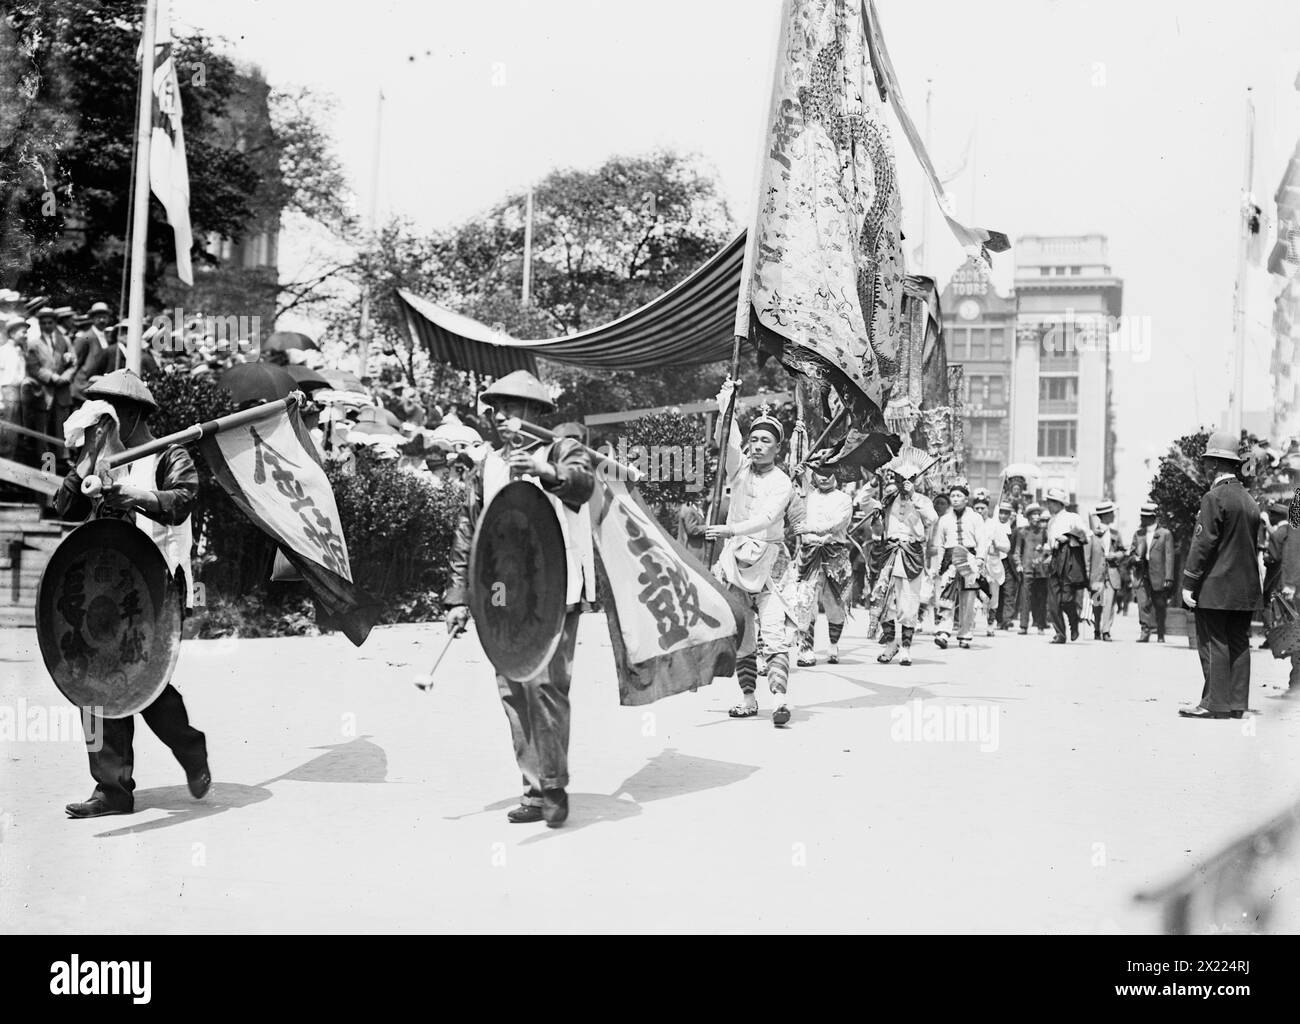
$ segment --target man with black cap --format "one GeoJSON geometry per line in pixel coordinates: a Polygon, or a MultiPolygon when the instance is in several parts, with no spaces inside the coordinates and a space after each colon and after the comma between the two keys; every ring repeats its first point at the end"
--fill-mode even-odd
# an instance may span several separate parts
{"type": "MultiPolygon", "coordinates": [[[[792,717],[788,693],[789,657],[795,626],[779,584],[789,562],[784,540],[784,520],[794,487],[789,478],[776,464],[785,437],[783,425],[773,417],[760,414],[749,426],[747,452],[742,453],[740,431],[733,418],[724,467],[732,492],[726,523],[706,527],[706,538],[726,540],[713,568],[714,575],[731,587],[747,605],[745,636],[737,653],[736,673],[743,700],[728,712],[732,718],[751,718],[759,714],[756,694],[758,641],[767,660],[767,681],[776,703],[772,719],[774,726],[784,727],[792,717]]],[[[728,379],[717,397],[720,412],[726,412],[736,382],[728,379]]]]}
{"type": "Polygon", "coordinates": [[[966,505],[970,492],[966,483],[956,483],[949,489],[950,511],[938,519],[936,545],[942,554],[936,590],[940,614],[934,643],[942,649],[947,649],[951,633],[956,630],[959,648],[968,649],[974,628],[978,595],[989,586],[983,577],[988,541],[985,519],[974,509],[966,505]]]}
{"type": "Polygon", "coordinates": [[[518,431],[518,420],[533,422],[555,408],[544,385],[529,372],[521,370],[510,373],[484,390],[479,399],[493,408],[501,447],[488,452],[465,477],[465,502],[458,519],[450,566],[450,581],[443,598],[448,632],[459,632],[469,623],[469,562],[474,531],[485,507],[512,478],[528,477],[549,495],[564,534],[568,574],[567,611],[559,644],[547,667],[533,680],[514,680],[497,673],[498,690],[511,730],[516,759],[525,788],[520,804],[506,815],[511,823],[545,822],[551,828],[562,826],[568,815],[568,756],[571,716],[569,693],[577,632],[583,604],[596,601],[594,555],[589,515],[583,507],[593,494],[595,480],[588,450],[574,438],[560,438],[550,443],[534,441],[518,431]]]}
{"type": "MultiPolygon", "coordinates": [[[[178,444],[122,467],[100,494],[97,508],[81,491],[82,480],[93,471],[100,443],[89,432],[73,466],[55,497],[55,506],[62,519],[77,521],[92,516],[130,519],[155,542],[176,579],[184,609],[192,606],[190,581],[192,540],[190,517],[197,501],[199,484],[194,462],[186,449],[178,444]]],[[[133,811],[133,750],[134,718],[104,719],[83,708],[83,726],[87,741],[91,773],[97,784],[88,801],[66,805],[67,815],[77,819],[133,811]]],[[[198,800],[208,793],[211,782],[205,736],[190,724],[182,696],[169,681],[157,699],[140,713],[148,725],[171,750],[185,772],[189,791],[198,800]]],[[[138,447],[154,439],[146,420],[158,409],[152,394],[136,374],[123,370],[106,375],[86,390],[86,399],[107,401],[117,413],[119,439],[126,448],[138,447]]]]}
{"type": "Polygon", "coordinates": [[[1156,632],[1158,642],[1165,642],[1166,611],[1168,599],[1173,595],[1175,564],[1174,544],[1171,532],[1157,522],[1158,507],[1149,501],[1140,507],[1140,528],[1135,532],[1130,551],[1130,558],[1135,568],[1137,583],[1136,594],[1139,606],[1140,642],[1149,642],[1152,630],[1156,632]]]}
{"type": "Polygon", "coordinates": [[[112,318],[111,310],[105,302],[94,302],[88,311],[89,325],[75,337],[74,350],[76,367],[71,390],[72,399],[78,404],[83,400],[86,387],[91,383],[91,377],[108,372],[104,365],[110,358],[110,350],[115,348],[108,335],[108,327],[112,318]]]}
{"type": "Polygon", "coordinates": [[[1204,679],[1202,698],[1197,707],[1179,709],[1181,717],[1205,719],[1241,718],[1248,708],[1250,675],[1250,624],[1261,595],[1256,543],[1260,520],[1259,507],[1236,476],[1241,460],[1233,433],[1219,430],[1210,436],[1201,463],[1212,483],[1202,500],[1184,570],[1183,603],[1195,611],[1198,647],[1204,679]]]}

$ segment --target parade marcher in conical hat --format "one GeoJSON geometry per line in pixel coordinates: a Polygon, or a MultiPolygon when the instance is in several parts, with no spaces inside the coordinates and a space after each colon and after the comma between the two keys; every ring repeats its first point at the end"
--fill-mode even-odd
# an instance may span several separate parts
{"type": "MultiPolygon", "coordinates": [[[[191,603],[190,561],[192,548],[190,518],[198,499],[199,481],[193,458],[179,444],[121,467],[114,479],[99,494],[97,507],[82,491],[82,482],[93,470],[103,436],[88,423],[95,410],[89,403],[68,418],[68,432],[87,439],[76,455],[77,460],[55,497],[55,507],[62,519],[75,521],[91,517],[129,518],[155,542],[176,582],[187,609],[191,603]]],[[[133,748],[134,718],[104,719],[88,710],[83,712],[91,773],[97,785],[89,800],[66,806],[69,817],[82,818],[131,812],[134,807],[133,748]]],[[[211,783],[205,736],[190,724],[182,696],[170,681],[160,694],[140,715],[184,768],[190,793],[199,800],[207,793],[211,783]]],[[[147,386],[130,370],[107,373],[86,390],[87,401],[100,400],[111,406],[120,443],[128,449],[154,440],[147,421],[158,406],[147,386]]],[[[108,430],[101,417],[99,430],[108,430]]]]}
{"type": "Polygon", "coordinates": [[[485,388],[479,399],[492,407],[501,444],[474,461],[465,478],[466,499],[458,518],[450,569],[450,581],[443,598],[449,632],[462,630],[469,620],[469,562],[474,532],[483,510],[511,479],[527,478],[548,494],[565,538],[568,579],[567,608],[559,644],[547,666],[532,680],[516,680],[497,673],[498,691],[511,729],[516,760],[526,787],[520,805],[506,814],[511,823],[545,822],[550,827],[560,827],[568,817],[568,755],[571,714],[569,693],[578,626],[582,608],[596,600],[591,521],[585,506],[596,485],[590,455],[580,442],[570,437],[542,443],[516,431],[516,420],[532,422],[555,408],[545,387],[533,374],[518,370],[485,388]]]}

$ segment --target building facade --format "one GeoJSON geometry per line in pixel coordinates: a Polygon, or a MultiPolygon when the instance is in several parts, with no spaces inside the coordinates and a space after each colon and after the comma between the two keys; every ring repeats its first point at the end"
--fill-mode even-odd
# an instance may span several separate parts
{"type": "Polygon", "coordinates": [[[1016,305],[1013,297],[999,294],[990,279],[986,262],[974,258],[958,268],[943,293],[940,303],[949,364],[963,367],[962,401],[965,406],[962,461],[965,475],[972,489],[983,487],[993,492],[999,488],[1001,469],[1010,462],[1012,365],[1014,350],[1016,305]]]}
{"type": "Polygon", "coordinates": [[[1059,486],[1084,508],[1113,495],[1115,430],[1111,401],[1112,387],[1111,348],[1121,336],[1122,281],[1111,272],[1105,236],[1025,236],[1017,240],[1014,293],[1001,297],[992,285],[985,263],[971,259],[955,273],[942,298],[949,360],[966,368],[966,465],[969,484],[997,493],[1004,465],[1032,462],[1042,471],[1038,493],[1059,486]]]}

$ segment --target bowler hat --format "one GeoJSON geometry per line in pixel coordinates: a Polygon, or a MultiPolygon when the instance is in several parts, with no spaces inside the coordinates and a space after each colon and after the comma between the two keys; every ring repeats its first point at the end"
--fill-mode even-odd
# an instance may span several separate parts
{"type": "Polygon", "coordinates": [[[1233,435],[1230,431],[1217,431],[1209,436],[1203,458],[1214,458],[1237,462],[1242,461],[1237,449],[1237,442],[1233,435]]]}
{"type": "Polygon", "coordinates": [[[85,389],[84,395],[89,398],[114,399],[125,399],[145,405],[156,411],[157,404],[149,389],[135,372],[126,369],[115,371],[105,375],[85,389]]]}
{"type": "Polygon", "coordinates": [[[549,411],[554,410],[554,404],[545,386],[532,374],[524,370],[517,370],[496,381],[481,393],[480,399],[490,405],[494,405],[494,399],[510,398],[524,400],[542,405],[549,411]]]}

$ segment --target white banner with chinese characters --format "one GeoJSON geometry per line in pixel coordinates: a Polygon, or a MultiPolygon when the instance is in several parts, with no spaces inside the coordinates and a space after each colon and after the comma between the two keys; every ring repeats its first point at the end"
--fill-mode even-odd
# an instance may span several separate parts
{"type": "Polygon", "coordinates": [[[379,615],[378,604],[355,585],[334,494],[295,406],[291,403],[285,413],[207,436],[201,441],[201,450],[216,479],[246,515],[279,544],[283,553],[308,583],[329,619],[328,624],[342,630],[354,644],[361,645],[379,615]]]}
{"type": "Polygon", "coordinates": [[[743,607],[705,569],[668,535],[624,482],[598,472],[596,490],[589,504],[594,541],[610,585],[606,611],[619,675],[621,705],[639,705],[708,684],[714,676],[734,674],[735,653],[743,623],[743,607]]]}

